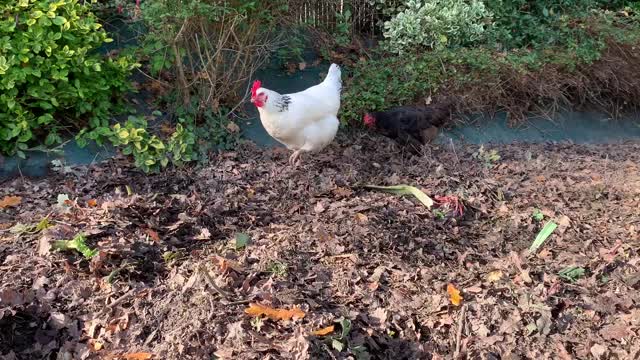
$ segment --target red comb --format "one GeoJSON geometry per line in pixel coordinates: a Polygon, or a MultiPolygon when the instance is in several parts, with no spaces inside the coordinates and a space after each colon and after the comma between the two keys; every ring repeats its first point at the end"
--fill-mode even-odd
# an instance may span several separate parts
{"type": "Polygon", "coordinates": [[[252,97],[255,97],[256,95],[257,90],[261,87],[261,81],[259,80],[255,80],[251,89],[252,97]]]}

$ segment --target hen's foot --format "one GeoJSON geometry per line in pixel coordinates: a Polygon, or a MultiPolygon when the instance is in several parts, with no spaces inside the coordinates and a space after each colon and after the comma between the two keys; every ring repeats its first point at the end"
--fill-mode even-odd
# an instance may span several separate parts
{"type": "Polygon", "coordinates": [[[289,159],[289,163],[291,166],[295,166],[299,165],[301,152],[302,151],[298,150],[291,155],[289,159]]]}

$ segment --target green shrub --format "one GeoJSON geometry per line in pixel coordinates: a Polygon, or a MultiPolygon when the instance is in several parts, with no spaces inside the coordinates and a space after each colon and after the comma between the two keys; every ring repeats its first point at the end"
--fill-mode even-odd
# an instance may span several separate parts
{"type": "Polygon", "coordinates": [[[463,0],[409,0],[406,4],[406,9],[396,15],[389,21],[385,22],[385,30],[384,35],[387,40],[387,48],[395,54],[426,47],[431,48],[437,48],[450,45],[463,45],[475,43],[483,39],[487,25],[491,23],[492,14],[486,9],[482,1],[474,0],[467,2],[463,0]]]}
{"type": "Polygon", "coordinates": [[[592,0],[484,0],[485,5],[494,15],[494,26],[489,35],[493,43],[502,49],[509,49],[525,47],[532,47],[541,48],[551,46],[560,46],[567,45],[577,37],[588,36],[584,27],[572,26],[577,22],[591,17],[603,7],[613,10],[622,9],[628,2],[619,0],[615,1],[592,0]]]}
{"type": "Polygon", "coordinates": [[[192,162],[206,159],[207,153],[215,148],[227,150],[236,146],[239,141],[239,135],[237,131],[229,130],[231,121],[221,112],[215,113],[209,110],[204,113],[205,123],[199,126],[194,123],[195,116],[187,111],[179,110],[176,115],[178,116],[177,123],[174,130],[164,140],[148,131],[148,123],[143,117],[131,116],[122,124],[118,123],[108,126],[100,127],[89,132],[83,131],[78,137],[78,141],[81,146],[85,146],[88,140],[94,140],[99,143],[108,142],[117,147],[124,155],[131,156],[136,166],[146,172],[155,172],[166,167],[170,164],[179,166],[192,162]]]}
{"type": "Polygon", "coordinates": [[[86,126],[93,128],[107,125],[108,116],[114,107],[114,96],[131,88],[128,77],[135,64],[130,58],[124,57],[106,60],[95,54],[97,48],[110,40],[87,6],[80,4],[78,0],[60,0],[56,1],[38,0],[5,0],[0,3],[0,10],[3,14],[0,27],[0,153],[24,156],[24,152],[36,139],[43,138],[46,146],[61,142],[60,130],[69,128],[77,130],[86,126]]]}
{"type": "Polygon", "coordinates": [[[346,83],[346,89],[343,93],[340,118],[343,123],[360,124],[364,112],[381,111],[396,106],[425,102],[429,95],[438,93],[446,83],[453,81],[459,84],[469,84],[475,82],[480,82],[488,76],[497,74],[501,65],[495,59],[491,51],[483,48],[465,48],[453,49],[443,48],[419,55],[411,55],[391,56],[359,63],[352,69],[350,78],[346,83]]]}

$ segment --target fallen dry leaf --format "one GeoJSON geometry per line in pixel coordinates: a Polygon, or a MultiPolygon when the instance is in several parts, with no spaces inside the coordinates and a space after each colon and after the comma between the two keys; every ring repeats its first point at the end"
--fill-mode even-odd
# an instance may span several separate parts
{"type": "Polygon", "coordinates": [[[599,359],[603,358],[609,350],[604,346],[599,344],[595,344],[591,347],[590,351],[594,358],[599,359]]]}
{"type": "Polygon", "coordinates": [[[456,306],[460,305],[463,299],[461,295],[460,296],[460,292],[453,284],[449,283],[447,286],[447,293],[449,294],[451,303],[456,306]]]}
{"type": "Polygon", "coordinates": [[[2,209],[8,207],[13,207],[18,205],[21,204],[22,198],[18,196],[6,196],[1,200],[0,201],[0,209],[2,209]]]}
{"type": "Polygon", "coordinates": [[[194,238],[197,240],[207,240],[211,238],[211,235],[210,231],[206,228],[201,228],[200,233],[194,238]]]}
{"type": "Polygon", "coordinates": [[[91,199],[87,201],[87,205],[90,207],[96,207],[97,205],[97,200],[93,199],[91,199]]]}
{"type": "Polygon", "coordinates": [[[104,347],[103,343],[99,341],[94,339],[90,339],[89,341],[89,345],[92,350],[96,351],[100,351],[104,347]]]}
{"type": "Polygon", "coordinates": [[[600,331],[600,333],[604,339],[609,340],[614,340],[621,341],[625,338],[629,336],[629,328],[626,324],[619,322],[621,323],[611,324],[603,327],[600,331]]]}
{"type": "Polygon", "coordinates": [[[244,269],[240,264],[234,261],[224,258],[225,257],[216,256],[216,260],[220,269],[220,270],[223,274],[225,272],[229,269],[233,270],[238,273],[243,273],[244,269]]]}
{"type": "Polygon", "coordinates": [[[157,232],[151,229],[146,229],[145,232],[152,240],[157,242],[160,241],[160,238],[157,232]]]}
{"type": "Polygon", "coordinates": [[[296,307],[290,310],[284,309],[271,308],[260,304],[252,303],[245,311],[248,315],[256,317],[262,315],[266,316],[273,320],[283,320],[300,319],[305,317],[305,313],[300,309],[296,307]]]}
{"type": "Polygon", "coordinates": [[[350,197],[353,193],[353,191],[351,189],[342,187],[338,187],[331,192],[335,193],[333,194],[339,197],[350,197]]]}
{"type": "Polygon", "coordinates": [[[123,355],[123,359],[128,360],[147,360],[152,358],[152,354],[151,353],[141,352],[137,352],[139,353],[135,353],[127,354],[123,355]]]}
{"type": "Polygon", "coordinates": [[[331,325],[312,332],[312,335],[320,336],[324,336],[334,332],[334,325],[331,325]]]}
{"type": "Polygon", "coordinates": [[[358,222],[363,223],[367,223],[368,221],[368,217],[365,215],[361,213],[356,213],[355,217],[358,222]]]}
{"type": "Polygon", "coordinates": [[[503,274],[501,270],[496,270],[491,272],[487,275],[486,280],[490,282],[496,282],[502,279],[503,274]]]}
{"type": "Polygon", "coordinates": [[[238,125],[233,122],[229,122],[226,127],[228,131],[232,133],[236,133],[240,131],[240,127],[238,125]]]}
{"type": "Polygon", "coordinates": [[[165,122],[163,122],[160,127],[160,130],[164,133],[168,135],[169,135],[175,132],[175,129],[165,122]]]}

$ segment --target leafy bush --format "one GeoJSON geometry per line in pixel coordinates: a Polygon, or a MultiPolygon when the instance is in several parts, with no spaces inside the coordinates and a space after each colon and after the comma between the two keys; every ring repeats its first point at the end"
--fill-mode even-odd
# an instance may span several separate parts
{"type": "MultiPolygon", "coordinates": [[[[360,124],[364,112],[382,110],[399,105],[422,103],[432,95],[456,95],[462,111],[486,111],[507,110],[515,122],[527,112],[576,105],[596,105],[607,111],[619,111],[616,104],[638,105],[637,97],[640,87],[637,77],[640,58],[634,49],[640,42],[639,1],[569,0],[484,0],[485,8],[476,12],[477,16],[462,16],[457,23],[464,24],[461,19],[472,19],[479,27],[475,38],[467,34],[456,38],[446,33],[461,34],[457,27],[448,28],[443,24],[454,24],[453,17],[444,22],[442,14],[467,14],[449,10],[458,6],[473,7],[473,2],[408,1],[387,24],[387,46],[397,54],[378,52],[369,59],[356,64],[345,84],[341,117],[342,122],[360,124]],[[421,47],[433,47],[429,52],[410,51],[421,47]],[[490,15],[494,22],[489,26],[485,25],[490,15]],[[442,41],[434,43],[440,35],[433,34],[442,34],[442,41]],[[443,45],[474,45],[460,47],[443,45]],[[618,82],[620,78],[628,79],[624,83],[618,82]]],[[[398,10],[398,1],[388,0],[392,5],[391,13],[398,10]]],[[[381,5],[386,0],[375,0],[376,4],[381,5]]]]}
{"type": "Polygon", "coordinates": [[[183,1],[160,0],[142,3],[142,17],[149,30],[144,40],[144,52],[149,58],[153,75],[157,75],[160,71],[169,70],[177,76],[172,77],[174,87],[181,93],[182,106],[191,104],[194,97],[197,111],[212,107],[216,110],[222,106],[234,107],[240,96],[241,91],[246,89],[245,82],[266,59],[273,47],[271,39],[274,26],[279,15],[286,11],[286,0],[263,2],[241,0],[230,2],[223,2],[215,0],[189,0],[183,1]]]}
{"type": "Polygon", "coordinates": [[[196,126],[193,120],[195,115],[182,111],[176,113],[179,117],[176,125],[168,137],[164,140],[148,131],[148,123],[143,117],[131,116],[123,124],[117,123],[112,125],[99,128],[89,133],[81,134],[78,139],[81,146],[86,145],[88,138],[101,143],[107,141],[118,148],[124,154],[132,157],[136,166],[146,172],[154,172],[166,167],[170,164],[179,166],[191,162],[205,159],[208,152],[215,146],[220,149],[230,149],[237,145],[239,138],[237,132],[228,130],[230,122],[222,113],[214,113],[210,111],[205,112],[206,126],[196,126]]]}
{"type": "Polygon", "coordinates": [[[579,0],[483,0],[494,16],[494,26],[490,36],[492,41],[501,49],[508,49],[526,47],[534,47],[538,48],[561,45],[566,45],[575,38],[587,35],[584,27],[572,26],[578,21],[592,17],[596,11],[604,7],[613,10],[622,9],[627,1],[579,0]]]}
{"type": "Polygon", "coordinates": [[[598,14],[588,19],[590,36],[574,37],[566,45],[537,49],[518,49],[503,53],[485,46],[435,49],[427,53],[411,55],[380,56],[376,59],[358,63],[351,71],[350,79],[345,82],[340,118],[345,123],[360,124],[364,112],[384,110],[394,106],[410,104],[423,104],[430,95],[447,95],[460,96],[462,111],[486,111],[507,110],[515,122],[527,112],[543,109],[547,106],[598,105],[611,112],[617,103],[637,106],[640,84],[637,80],[640,57],[633,48],[640,42],[640,23],[630,24],[620,23],[609,14],[598,14]],[[618,78],[624,78],[629,80],[621,84],[618,78]]]}
{"type": "Polygon", "coordinates": [[[391,56],[359,63],[352,71],[342,98],[340,119],[345,123],[360,124],[364,112],[381,111],[396,106],[417,103],[424,104],[429,95],[438,93],[450,80],[460,84],[466,84],[484,79],[487,74],[496,74],[500,67],[490,52],[482,48],[462,48],[453,50],[446,48],[433,50],[427,54],[416,55],[391,56]]]}
{"type": "Polygon", "coordinates": [[[396,53],[401,53],[423,47],[436,48],[451,45],[465,45],[480,41],[484,38],[487,25],[491,20],[492,15],[486,8],[482,1],[472,0],[468,3],[463,0],[409,0],[406,4],[406,9],[385,23],[385,31],[384,35],[388,42],[388,49],[396,53]]]}
{"type": "Polygon", "coordinates": [[[109,114],[117,103],[113,101],[116,95],[130,89],[128,78],[130,72],[136,65],[129,57],[103,59],[94,53],[95,49],[110,40],[87,6],[80,4],[78,0],[21,0],[17,1],[3,1],[0,10],[3,14],[0,24],[0,124],[0,153],[25,156],[24,152],[36,138],[45,137],[45,145],[52,145],[61,142],[60,131],[67,128],[78,129],[87,126],[91,128],[106,126],[109,114]]]}

